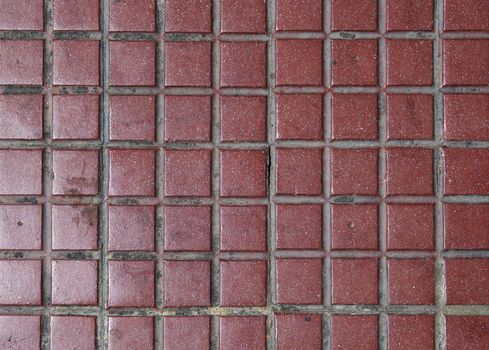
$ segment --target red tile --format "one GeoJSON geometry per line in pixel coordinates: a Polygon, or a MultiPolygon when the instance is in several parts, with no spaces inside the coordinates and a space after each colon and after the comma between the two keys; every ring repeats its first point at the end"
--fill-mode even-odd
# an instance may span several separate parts
{"type": "Polygon", "coordinates": [[[332,260],[332,304],[378,304],[378,260],[375,258],[338,258],[332,260]]]}
{"type": "Polygon", "coordinates": [[[236,0],[220,0],[220,12],[221,33],[264,33],[266,30],[266,0],[250,0],[246,1],[236,0]]]}
{"type": "Polygon", "coordinates": [[[387,248],[390,250],[435,250],[434,235],[435,226],[434,207],[432,204],[389,204],[387,207],[387,248]]]}
{"type": "Polygon", "coordinates": [[[267,180],[266,170],[267,156],[266,152],[262,150],[220,150],[220,164],[221,184],[220,195],[224,197],[265,197],[267,194],[266,184],[267,180]]]}
{"type": "Polygon", "coordinates": [[[489,31],[489,8],[484,1],[476,0],[465,0],[461,1],[453,0],[444,0],[444,17],[443,21],[444,25],[444,30],[449,31],[489,31]]]}
{"type": "Polygon", "coordinates": [[[460,349],[469,350],[477,350],[487,348],[489,345],[489,332],[486,331],[489,327],[489,316],[446,316],[446,346],[447,350],[456,350],[460,349]]]}
{"type": "Polygon", "coordinates": [[[330,150],[331,156],[331,193],[334,195],[350,194],[365,195],[377,195],[378,191],[378,149],[337,149],[335,148],[330,150]]]}
{"type": "Polygon", "coordinates": [[[387,85],[392,86],[421,85],[432,85],[433,81],[433,42],[430,40],[415,40],[393,39],[387,39],[386,43],[387,53],[387,85]]]}
{"type": "Polygon", "coordinates": [[[277,183],[276,193],[280,195],[320,195],[323,193],[322,182],[322,161],[323,153],[322,149],[277,148],[276,151],[276,179],[277,183]],[[301,167],[296,167],[300,161],[301,167]]]}
{"type": "Polygon", "coordinates": [[[53,43],[53,85],[86,85],[95,86],[99,85],[99,49],[100,45],[99,41],[91,40],[55,40],[53,43]]]}
{"type": "Polygon", "coordinates": [[[210,87],[212,79],[211,74],[211,42],[167,42],[165,44],[165,86],[172,86],[201,87],[210,87]]]}
{"type": "Polygon", "coordinates": [[[280,86],[321,86],[323,83],[323,44],[322,40],[288,39],[276,40],[276,84],[280,86]]]}
{"type": "Polygon", "coordinates": [[[0,139],[11,139],[38,140],[43,138],[43,95],[0,95],[0,139]]]}
{"type": "Polygon", "coordinates": [[[466,140],[476,140],[485,141],[489,140],[489,123],[486,121],[489,114],[489,95],[485,94],[443,94],[444,133],[445,139],[461,141],[466,140]]]}
{"type": "Polygon", "coordinates": [[[164,223],[165,227],[164,234],[164,249],[168,251],[211,251],[211,222],[212,208],[209,206],[165,206],[164,211],[164,223]]]}
{"type": "Polygon", "coordinates": [[[220,333],[219,342],[219,348],[222,350],[246,349],[261,350],[266,350],[266,318],[263,316],[230,316],[226,317],[219,317],[219,324],[220,333]]]}
{"type": "Polygon", "coordinates": [[[52,250],[96,250],[98,247],[98,205],[52,205],[52,250]]]}
{"type": "Polygon", "coordinates": [[[109,317],[108,324],[108,350],[131,349],[139,349],[152,350],[154,342],[154,322],[153,317],[109,317]]]}
{"type": "Polygon", "coordinates": [[[378,137],[378,99],[376,94],[333,94],[331,100],[331,127],[333,140],[376,140],[378,137]]]}
{"type": "Polygon", "coordinates": [[[378,246],[379,224],[378,209],[377,205],[371,204],[360,204],[356,205],[331,205],[331,249],[338,250],[346,249],[377,250],[378,246]]]}
{"type": "Polygon", "coordinates": [[[344,30],[367,31],[377,31],[377,1],[373,0],[332,0],[331,8],[332,16],[331,26],[333,31],[344,30]]]}
{"type": "Polygon", "coordinates": [[[210,306],[210,295],[211,283],[210,279],[211,269],[210,261],[197,260],[189,261],[178,260],[180,261],[165,261],[163,277],[164,279],[164,303],[165,307],[179,307],[202,306],[210,306]]]}
{"type": "Polygon", "coordinates": [[[448,259],[445,261],[446,267],[446,284],[447,304],[451,305],[458,304],[462,304],[485,305],[489,304],[489,290],[487,286],[489,282],[489,260],[485,259],[474,259],[448,259]]]}
{"type": "Polygon", "coordinates": [[[267,98],[263,96],[222,96],[220,99],[220,111],[221,121],[220,125],[221,129],[220,132],[222,142],[265,142],[267,137],[267,98]]]}
{"type": "Polygon", "coordinates": [[[394,140],[430,139],[433,139],[433,114],[434,110],[433,95],[421,94],[387,94],[387,140],[394,140]]]}
{"type": "Polygon", "coordinates": [[[165,155],[165,196],[173,197],[176,196],[188,196],[205,197],[211,195],[211,150],[166,150],[165,155]]]}
{"type": "Polygon", "coordinates": [[[108,288],[107,307],[153,307],[155,303],[155,287],[154,280],[155,270],[153,261],[124,261],[110,260],[108,263],[108,288]]]}
{"type": "Polygon", "coordinates": [[[211,138],[211,127],[212,109],[210,96],[165,96],[165,141],[198,141],[209,142],[211,138]]]}
{"type": "Polygon", "coordinates": [[[387,188],[387,195],[433,195],[433,149],[409,148],[391,148],[387,150],[387,172],[386,176],[387,188]]]}
{"type": "Polygon", "coordinates": [[[489,236],[484,228],[489,227],[489,204],[444,204],[444,249],[457,250],[461,249],[466,250],[478,249],[485,250],[489,249],[489,236]]]}
{"type": "Polygon", "coordinates": [[[433,259],[388,259],[388,300],[389,304],[406,305],[429,305],[434,304],[435,276],[435,268],[433,259]]]}
{"type": "Polygon", "coordinates": [[[52,100],[53,108],[53,114],[52,127],[53,139],[66,140],[95,140],[99,138],[99,107],[100,99],[98,95],[55,95],[52,100]]]}
{"type": "Polygon", "coordinates": [[[263,260],[253,260],[245,261],[242,260],[238,261],[220,261],[220,305],[233,307],[256,306],[266,306],[267,284],[267,262],[263,260]]]}
{"type": "Polygon", "coordinates": [[[14,3],[9,0],[0,0],[0,7],[2,10],[0,13],[0,30],[43,30],[43,0],[16,0],[14,3]]]}
{"type": "Polygon", "coordinates": [[[108,241],[107,245],[109,251],[140,251],[142,250],[151,251],[155,249],[155,206],[108,206],[108,241]]]}
{"type": "Polygon", "coordinates": [[[111,140],[151,141],[155,141],[156,125],[155,117],[156,113],[156,100],[155,96],[109,96],[109,111],[110,115],[109,130],[111,140]]]}
{"type": "Polygon", "coordinates": [[[165,32],[204,33],[210,33],[212,30],[212,0],[198,0],[190,2],[179,0],[167,0],[165,4],[165,32]]]}
{"type": "Polygon", "coordinates": [[[275,314],[275,332],[276,348],[277,350],[298,349],[321,349],[322,343],[322,320],[320,315],[304,314],[275,314]]]}
{"type": "Polygon", "coordinates": [[[28,316],[6,315],[0,315],[0,329],[2,329],[2,333],[0,335],[0,347],[4,349],[39,349],[41,345],[41,316],[28,316]],[[15,346],[15,348],[11,346],[15,346]]]}
{"type": "Polygon", "coordinates": [[[391,0],[386,3],[387,7],[386,27],[387,31],[431,31],[433,28],[433,21],[434,7],[433,0],[422,1],[414,0],[391,0]]]}
{"type": "Polygon", "coordinates": [[[432,315],[388,315],[388,349],[393,350],[409,350],[413,349],[424,350],[431,350],[435,348],[435,342],[434,338],[435,332],[434,328],[435,322],[435,317],[432,315]]]}
{"type": "Polygon", "coordinates": [[[442,77],[444,86],[457,85],[489,85],[489,70],[485,68],[489,65],[489,39],[459,39],[457,40],[443,40],[443,72],[442,77]]]}
{"type": "Polygon", "coordinates": [[[70,348],[88,350],[96,350],[96,317],[86,316],[51,316],[50,320],[51,334],[51,350],[64,350],[70,348]]]}
{"type": "Polygon", "coordinates": [[[109,5],[110,10],[109,15],[110,23],[109,27],[110,31],[125,32],[134,31],[147,32],[151,32],[155,31],[156,9],[156,5],[155,0],[110,0],[109,5]]]}
{"type": "Polygon", "coordinates": [[[332,64],[332,77],[331,84],[334,86],[376,86],[378,83],[378,70],[377,65],[378,55],[377,40],[363,40],[332,40],[331,54],[332,64]]]}
{"type": "Polygon", "coordinates": [[[82,2],[75,0],[53,0],[53,24],[54,30],[80,30],[85,31],[90,30],[99,31],[99,0],[86,0],[82,2]]]}
{"type": "Polygon", "coordinates": [[[42,205],[0,205],[0,250],[38,250],[42,249],[42,205]]]}
{"type": "Polygon", "coordinates": [[[276,208],[276,249],[289,249],[293,250],[300,249],[305,249],[318,250],[322,248],[322,230],[323,226],[322,213],[322,205],[318,204],[279,204],[276,208]]]}
{"type": "Polygon", "coordinates": [[[110,41],[109,46],[110,51],[109,66],[109,84],[112,86],[154,86],[156,82],[156,46],[154,42],[146,41],[110,41]]]}
{"type": "Polygon", "coordinates": [[[181,349],[182,350],[186,349],[205,350],[209,348],[210,344],[210,317],[206,316],[192,316],[188,317],[174,316],[166,316],[164,319],[164,340],[164,349],[175,350],[181,349]]]}
{"type": "Polygon", "coordinates": [[[276,31],[322,31],[323,27],[323,5],[321,0],[276,0],[276,31]]]}
{"type": "Polygon", "coordinates": [[[99,154],[98,150],[84,150],[80,149],[74,150],[69,150],[57,149],[52,151],[53,174],[52,189],[53,195],[94,195],[98,194],[99,188],[99,154]]]}
{"type": "Polygon", "coordinates": [[[467,149],[448,148],[443,149],[444,167],[444,195],[465,194],[489,194],[489,183],[487,176],[489,169],[489,149],[467,149]]]}
{"type": "Polygon", "coordinates": [[[98,305],[98,263],[94,260],[52,260],[52,294],[51,299],[53,305],[98,305]]]}
{"type": "Polygon", "coordinates": [[[276,138],[280,140],[321,140],[323,137],[323,95],[317,94],[276,94],[276,101],[275,112],[277,116],[276,127],[276,138]]]}
{"type": "Polygon", "coordinates": [[[331,319],[331,345],[332,349],[351,349],[374,350],[378,349],[378,316],[370,315],[354,316],[356,315],[334,315],[331,319]]]}
{"type": "Polygon", "coordinates": [[[318,258],[311,258],[307,259],[303,258],[278,258],[276,261],[276,287],[277,291],[276,300],[278,304],[321,304],[323,299],[322,294],[322,259],[318,258]]]}
{"type": "Polygon", "coordinates": [[[220,45],[220,87],[266,87],[267,83],[266,52],[267,46],[265,42],[222,42],[220,45]]]}
{"type": "MultiPolygon", "coordinates": [[[[2,52],[2,60],[0,60],[0,85],[6,85],[10,84],[17,85],[43,85],[43,40],[2,40],[0,43],[0,52],[2,52]]],[[[23,15],[19,18],[25,18],[23,15]]]]}
{"type": "Polygon", "coordinates": [[[11,149],[0,149],[0,195],[38,195],[42,194],[42,158],[43,154],[42,150],[32,149],[27,150],[11,149]]]}
{"type": "Polygon", "coordinates": [[[0,305],[10,305],[14,306],[31,305],[41,305],[41,276],[42,260],[0,260],[0,274],[2,277],[2,282],[0,285],[0,305]]]}
{"type": "Polygon", "coordinates": [[[151,149],[111,149],[109,152],[109,196],[155,196],[155,150],[151,149]]]}
{"type": "Polygon", "coordinates": [[[220,206],[220,249],[223,251],[237,251],[260,252],[266,251],[267,245],[267,206],[253,205],[255,206],[220,206]]]}

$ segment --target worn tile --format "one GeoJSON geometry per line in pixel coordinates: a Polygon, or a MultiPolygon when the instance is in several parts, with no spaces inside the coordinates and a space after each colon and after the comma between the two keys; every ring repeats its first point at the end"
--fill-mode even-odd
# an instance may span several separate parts
{"type": "Polygon", "coordinates": [[[51,207],[52,215],[52,241],[51,245],[53,250],[96,250],[98,247],[98,206],[94,205],[54,205],[51,207]]]}
{"type": "Polygon", "coordinates": [[[263,316],[221,316],[219,319],[219,327],[220,331],[219,338],[219,349],[224,350],[244,349],[265,350],[266,348],[266,318],[263,316]]]}
{"type": "Polygon", "coordinates": [[[334,315],[331,319],[331,345],[333,349],[353,349],[374,350],[378,349],[378,316],[370,315],[334,315]]]}
{"type": "Polygon", "coordinates": [[[487,5],[484,1],[474,0],[464,0],[460,1],[454,0],[445,0],[443,11],[444,16],[443,20],[444,26],[444,30],[449,31],[489,31],[489,9],[487,5]]]}
{"type": "Polygon", "coordinates": [[[164,206],[164,249],[168,251],[211,251],[211,219],[212,211],[210,206],[164,206]]]}
{"type": "Polygon", "coordinates": [[[209,142],[211,139],[211,128],[212,108],[210,96],[173,96],[165,96],[165,128],[164,132],[165,136],[165,141],[180,141],[209,142]]]}
{"type": "Polygon", "coordinates": [[[8,140],[12,139],[23,140],[39,140],[43,138],[43,95],[0,95],[0,140],[8,140]]]}
{"type": "Polygon", "coordinates": [[[95,86],[99,85],[99,80],[100,70],[99,68],[100,42],[95,40],[87,40],[83,41],[77,40],[55,40],[53,43],[53,85],[84,85],[95,86]]]}
{"type": "Polygon", "coordinates": [[[43,85],[43,40],[0,40],[0,52],[2,52],[2,58],[0,61],[0,85],[43,85]]]}
{"type": "Polygon", "coordinates": [[[360,304],[378,304],[378,260],[375,258],[336,258],[332,260],[332,304],[347,304],[351,305],[360,304]]]}
{"type": "Polygon", "coordinates": [[[151,251],[155,249],[155,206],[108,206],[108,241],[107,246],[109,251],[151,251]]]}
{"type": "Polygon", "coordinates": [[[425,140],[429,140],[433,139],[434,123],[434,110],[433,95],[423,94],[387,94],[387,140],[411,140],[416,139],[425,140]]]}
{"type": "Polygon", "coordinates": [[[179,0],[166,0],[165,5],[165,32],[190,33],[210,33],[212,30],[212,0],[196,0],[191,2],[179,0]]]}
{"type": "Polygon", "coordinates": [[[321,0],[276,0],[276,16],[275,25],[277,31],[322,31],[323,27],[323,4],[321,0]]]}
{"type": "Polygon", "coordinates": [[[322,323],[321,316],[313,314],[275,314],[275,330],[276,350],[282,350],[294,348],[299,349],[303,348],[314,349],[320,349],[322,342],[322,331],[321,327],[322,323]]]}
{"type": "Polygon", "coordinates": [[[109,85],[114,86],[154,86],[156,82],[156,46],[154,42],[146,41],[109,41],[109,48],[110,55],[109,60],[109,85]]]}
{"type": "Polygon", "coordinates": [[[489,94],[443,94],[443,101],[444,131],[444,137],[448,140],[463,141],[468,140],[489,141],[489,94]]]}
{"type": "Polygon", "coordinates": [[[132,317],[134,316],[116,317],[112,316],[108,318],[108,350],[129,349],[133,349],[140,348],[149,350],[153,350],[154,325],[154,321],[153,317],[132,317]]]}
{"type": "Polygon", "coordinates": [[[211,44],[208,42],[180,42],[174,41],[172,42],[165,42],[165,86],[201,87],[211,87],[211,44]]]}
{"type": "Polygon", "coordinates": [[[447,316],[446,321],[446,346],[447,350],[454,350],[458,349],[475,350],[486,348],[489,344],[489,332],[487,332],[489,325],[489,316],[457,316],[447,316]]]}
{"type": "Polygon", "coordinates": [[[41,345],[41,317],[37,315],[0,315],[0,328],[2,331],[0,334],[0,347],[6,349],[39,349],[41,345]]]}
{"type": "Polygon", "coordinates": [[[135,31],[142,32],[151,32],[155,31],[156,4],[155,0],[109,0],[109,27],[110,31],[123,32],[135,31]]]}
{"type": "Polygon", "coordinates": [[[51,316],[50,321],[51,332],[50,349],[55,350],[64,350],[70,348],[89,350],[96,350],[96,317],[88,316],[51,316]]]}
{"type": "Polygon", "coordinates": [[[41,282],[42,284],[41,260],[0,260],[0,274],[2,277],[2,282],[0,285],[0,305],[5,306],[41,305],[41,282]]]}
{"type": "Polygon", "coordinates": [[[95,140],[99,139],[100,99],[99,95],[53,95],[52,130],[53,139],[62,140],[95,140]]]}
{"type": "Polygon", "coordinates": [[[276,249],[304,250],[318,250],[322,248],[322,231],[323,227],[322,220],[322,206],[319,204],[280,204],[276,206],[276,249]]]}
{"type": "Polygon", "coordinates": [[[450,250],[477,250],[475,249],[485,250],[489,249],[489,237],[484,228],[489,227],[489,204],[447,204],[443,205],[444,243],[444,248],[450,250]]]}
{"type": "Polygon", "coordinates": [[[338,250],[354,250],[358,249],[363,250],[377,250],[379,247],[378,243],[379,229],[379,221],[378,206],[373,204],[345,205],[335,205],[331,205],[331,214],[330,218],[331,222],[331,249],[338,250]]]}
{"type": "Polygon", "coordinates": [[[486,286],[489,282],[489,260],[477,258],[458,258],[454,259],[447,259],[445,262],[447,305],[465,304],[484,305],[489,304],[489,291],[486,286]]]}
{"type": "Polygon", "coordinates": [[[220,25],[221,33],[264,33],[266,30],[266,14],[267,12],[265,0],[250,0],[246,1],[236,0],[220,0],[220,25]]]}
{"type": "Polygon", "coordinates": [[[432,315],[387,315],[388,329],[388,349],[405,350],[415,349],[424,350],[431,350],[435,348],[435,329],[434,331],[435,317],[432,315]]]}
{"type": "Polygon", "coordinates": [[[331,0],[331,29],[334,31],[344,30],[357,31],[377,31],[377,1],[373,0],[331,0]]]}
{"type": "Polygon", "coordinates": [[[318,258],[276,258],[276,302],[280,304],[321,304],[323,299],[322,292],[322,269],[322,259],[318,258]]]}
{"type": "Polygon", "coordinates": [[[43,0],[17,0],[13,2],[10,0],[0,0],[0,7],[2,10],[0,13],[0,30],[43,30],[43,0]]]}
{"type": "Polygon", "coordinates": [[[265,306],[267,293],[267,262],[263,260],[242,260],[238,261],[224,260],[220,260],[220,306],[233,307],[256,306],[265,306]]]}
{"type": "Polygon", "coordinates": [[[99,30],[99,0],[86,0],[82,2],[77,0],[53,0],[53,26],[54,30],[67,31],[87,31],[91,30],[95,31],[99,30]]]}
{"type": "Polygon", "coordinates": [[[434,5],[433,0],[426,0],[422,1],[414,0],[391,0],[386,2],[386,31],[430,31],[433,29],[434,17],[433,19],[434,11],[434,5]]]}
{"type": "Polygon", "coordinates": [[[154,141],[156,132],[156,96],[109,96],[109,132],[111,140],[122,141],[154,141]]]}
{"type": "Polygon", "coordinates": [[[443,149],[444,169],[444,195],[465,194],[489,194],[489,183],[487,180],[487,174],[489,170],[489,150],[481,148],[474,149],[452,148],[443,149]]]}
{"type": "Polygon", "coordinates": [[[96,306],[98,303],[98,263],[94,260],[53,260],[51,264],[52,284],[51,299],[53,305],[92,305],[96,306]]]}
{"type": "Polygon", "coordinates": [[[220,99],[220,137],[222,142],[265,142],[267,134],[267,124],[266,120],[267,108],[267,99],[263,96],[222,96],[220,99]]]}
{"type": "Polygon", "coordinates": [[[40,250],[42,247],[42,205],[0,205],[0,250],[40,250]]]}
{"type": "Polygon", "coordinates": [[[197,350],[205,350],[209,348],[210,344],[210,317],[206,316],[189,316],[185,317],[179,316],[164,316],[164,327],[163,334],[164,332],[164,349],[173,350],[182,350],[191,348],[197,350]]]}
{"type": "Polygon", "coordinates": [[[42,163],[43,151],[39,149],[0,149],[0,195],[38,195],[42,194],[42,163]]]}
{"type": "Polygon", "coordinates": [[[386,84],[390,86],[428,85],[432,85],[433,81],[433,42],[430,40],[415,40],[393,39],[386,39],[387,57],[387,77],[386,84]]]}

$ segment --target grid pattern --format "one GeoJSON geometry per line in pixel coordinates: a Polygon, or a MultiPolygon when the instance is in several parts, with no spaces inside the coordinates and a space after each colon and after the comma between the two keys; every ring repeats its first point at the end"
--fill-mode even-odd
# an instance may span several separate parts
{"type": "Polygon", "coordinates": [[[489,339],[480,333],[489,326],[488,261],[489,242],[484,235],[489,210],[488,157],[489,30],[487,1],[424,1],[408,6],[409,1],[225,0],[185,2],[176,0],[112,1],[19,1],[19,8],[0,0],[0,5],[11,10],[10,17],[0,16],[0,275],[4,276],[0,291],[0,345],[30,349],[62,349],[72,344],[89,349],[165,348],[260,349],[354,349],[478,349],[489,346],[489,339]]]}

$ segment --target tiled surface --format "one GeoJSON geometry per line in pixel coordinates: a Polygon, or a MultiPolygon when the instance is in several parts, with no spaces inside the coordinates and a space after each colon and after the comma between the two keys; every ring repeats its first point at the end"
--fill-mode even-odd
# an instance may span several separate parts
{"type": "Polygon", "coordinates": [[[489,87],[489,1],[483,0],[19,0],[0,0],[0,349],[54,350],[185,349],[363,349],[480,350],[489,348],[489,87]]]}

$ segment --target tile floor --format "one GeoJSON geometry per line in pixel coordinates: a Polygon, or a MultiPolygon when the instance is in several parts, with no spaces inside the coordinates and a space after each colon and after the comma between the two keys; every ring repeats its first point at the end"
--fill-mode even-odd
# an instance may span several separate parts
{"type": "Polygon", "coordinates": [[[284,349],[489,350],[489,0],[0,0],[0,349],[37,350],[284,349]]]}

